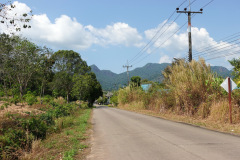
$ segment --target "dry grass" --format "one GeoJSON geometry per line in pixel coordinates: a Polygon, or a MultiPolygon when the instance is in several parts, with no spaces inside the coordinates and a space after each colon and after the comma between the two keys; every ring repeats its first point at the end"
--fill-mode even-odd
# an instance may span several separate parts
{"type": "Polygon", "coordinates": [[[170,73],[164,72],[164,76],[169,80],[166,83],[167,87],[173,91],[173,95],[177,106],[180,106],[182,110],[183,110],[189,114],[194,114],[196,111],[196,106],[198,106],[203,102],[205,101],[209,93],[210,95],[211,93],[211,89],[210,91],[212,81],[214,80],[214,76],[211,72],[210,66],[206,65],[205,61],[201,58],[198,62],[193,60],[192,62],[188,63],[184,61],[180,61],[178,65],[174,65],[168,69],[170,73]]]}
{"type": "Polygon", "coordinates": [[[66,104],[66,100],[62,97],[57,97],[59,98],[55,98],[54,101],[55,102],[59,104],[66,104]]]}
{"type": "MultiPolygon", "coordinates": [[[[30,114],[28,113],[35,114],[39,114],[43,113],[43,112],[37,109],[35,108],[37,107],[26,105],[28,104],[16,104],[18,105],[13,104],[9,104],[6,108],[5,106],[3,110],[0,110],[0,117],[4,117],[7,114],[19,114],[24,116],[30,114]]],[[[4,104],[8,102],[0,101],[0,106],[4,105],[4,104]]]]}

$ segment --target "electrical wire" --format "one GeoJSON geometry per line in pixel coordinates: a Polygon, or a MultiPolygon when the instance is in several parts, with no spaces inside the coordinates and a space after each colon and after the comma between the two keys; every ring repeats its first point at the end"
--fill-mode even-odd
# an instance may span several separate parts
{"type": "MultiPolygon", "coordinates": [[[[169,23],[169,26],[164,30],[165,31],[161,33],[153,43],[149,46],[148,46],[147,50],[148,49],[155,44],[156,41],[169,29],[172,25],[179,17],[181,14],[180,14],[174,19],[173,23],[172,21],[170,25],[169,23]]],[[[146,52],[142,52],[139,56],[139,59],[144,53],[146,52]]],[[[131,63],[135,61],[134,59],[131,63]]],[[[145,49],[145,51],[146,51],[146,50],[145,49]]]]}
{"type": "Polygon", "coordinates": [[[144,59],[150,55],[154,52],[164,44],[171,38],[181,29],[188,23],[188,21],[186,22],[176,31],[169,37],[167,38],[169,39],[167,39],[157,47],[151,52],[144,57],[139,61],[132,65],[135,65],[139,63],[144,60],[144,59]]]}
{"type": "Polygon", "coordinates": [[[201,6],[202,9],[206,7],[215,0],[211,0],[211,1],[202,7],[201,6]]]}
{"type": "MultiPolygon", "coordinates": [[[[207,47],[202,47],[197,50],[201,50],[199,51],[194,52],[198,54],[199,53],[201,53],[213,48],[213,46],[218,46],[218,44],[212,45],[209,44],[207,47]]],[[[223,40],[220,41],[223,41],[225,39],[227,39],[223,42],[227,42],[230,43],[234,41],[235,41],[237,40],[229,41],[230,40],[234,38],[239,37],[240,37],[240,34],[231,38],[228,37],[230,36],[226,37],[229,39],[224,38],[223,40]]]]}
{"type": "MultiPolygon", "coordinates": [[[[240,46],[236,46],[228,49],[222,50],[221,50],[217,52],[212,52],[212,53],[207,55],[207,57],[210,56],[214,56],[212,55],[218,54],[224,52],[231,52],[235,51],[233,49],[237,48],[238,50],[240,47],[240,46]]],[[[200,56],[199,55],[199,57],[200,57],[200,56]]],[[[195,58],[196,58],[196,57],[195,56],[195,58]]]]}
{"type": "Polygon", "coordinates": [[[188,5],[188,6],[184,8],[187,8],[195,2],[198,0],[195,0],[193,1],[189,4],[188,5]]]}
{"type": "MultiPolygon", "coordinates": [[[[167,23],[172,17],[175,13],[175,9],[174,11],[167,20],[166,22],[165,20],[165,22],[162,26],[156,33],[152,38],[139,52],[129,61],[130,63],[136,60],[137,59],[139,59],[137,57],[143,52],[144,52],[150,47],[148,47],[152,42],[160,32],[167,23]]],[[[184,0],[178,7],[178,8],[182,6],[187,0],[184,0]]],[[[155,43],[157,39],[160,37],[158,37],[155,41],[155,42],[152,43],[155,43]]]]}
{"type": "Polygon", "coordinates": [[[237,54],[240,54],[240,50],[237,51],[230,54],[226,54],[214,57],[206,59],[205,61],[206,61],[219,58],[226,57],[237,54]]]}
{"type": "MultiPolygon", "coordinates": [[[[213,47],[211,49],[209,49],[203,52],[198,52],[203,54],[195,54],[193,57],[196,57],[196,56],[201,56],[201,55],[209,54],[209,53],[215,53],[216,51],[224,49],[224,48],[232,47],[232,46],[235,46],[235,48],[240,47],[240,46],[238,46],[237,44],[240,44],[240,42],[239,39],[235,40],[233,42],[235,41],[239,41],[239,42],[235,43],[232,44],[230,43],[230,46],[229,43],[228,44],[223,44],[223,45],[215,45],[215,47],[213,47]],[[219,47],[222,47],[222,48],[219,48],[219,47]],[[235,46],[236,44],[237,46],[235,46]],[[222,46],[223,46],[223,47],[222,46]],[[216,49],[215,48],[216,48],[216,49]],[[215,49],[215,50],[214,50],[215,49]]],[[[233,48],[230,48],[230,49],[233,49],[233,48]]]]}

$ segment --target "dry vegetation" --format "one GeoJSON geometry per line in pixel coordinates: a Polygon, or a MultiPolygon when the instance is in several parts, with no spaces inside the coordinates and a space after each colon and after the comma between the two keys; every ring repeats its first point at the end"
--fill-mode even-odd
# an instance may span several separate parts
{"type": "Polygon", "coordinates": [[[229,124],[229,109],[227,92],[224,91],[220,86],[223,80],[211,72],[210,67],[205,64],[204,60],[200,60],[199,62],[193,61],[190,64],[183,61],[179,62],[166,69],[164,74],[165,78],[165,88],[160,91],[157,89],[152,89],[145,93],[141,88],[133,88],[127,87],[118,91],[118,98],[119,108],[125,109],[150,115],[158,116],[163,118],[189,123],[216,130],[233,133],[240,135],[240,105],[239,101],[240,97],[240,90],[233,90],[232,105],[233,109],[232,114],[233,120],[233,124],[229,124]]]}
{"type": "Polygon", "coordinates": [[[72,159],[78,155],[78,159],[82,159],[86,153],[87,143],[85,142],[87,137],[86,131],[89,126],[89,122],[88,121],[90,117],[91,109],[87,109],[89,105],[85,102],[73,102],[69,104],[61,97],[55,99],[53,98],[48,99],[41,104],[39,101],[32,105],[25,103],[11,104],[10,102],[0,101],[0,142],[0,159],[6,160],[27,159],[25,160],[40,159],[72,159]]]}

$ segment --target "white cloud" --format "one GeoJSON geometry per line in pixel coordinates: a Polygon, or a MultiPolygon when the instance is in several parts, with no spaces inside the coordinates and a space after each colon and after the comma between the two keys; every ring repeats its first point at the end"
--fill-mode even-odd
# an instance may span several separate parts
{"type": "Polygon", "coordinates": [[[171,63],[172,62],[170,57],[166,55],[165,55],[161,56],[161,57],[159,61],[160,65],[162,63],[171,63]]]}
{"type": "Polygon", "coordinates": [[[23,35],[24,35],[34,40],[41,41],[45,41],[50,45],[55,47],[56,48],[80,49],[84,49],[88,48],[93,44],[97,42],[97,40],[91,33],[87,31],[86,27],[85,27],[76,21],[76,19],[72,19],[69,17],[65,15],[63,15],[55,20],[54,24],[50,21],[46,14],[42,14],[44,15],[38,15],[34,16],[31,23],[32,23],[32,29],[28,29],[23,31],[23,35]]]}
{"type": "MultiPolygon", "coordinates": [[[[161,52],[163,52],[168,53],[169,57],[184,57],[187,55],[188,51],[188,33],[187,31],[183,32],[175,33],[179,28],[179,26],[174,22],[175,23],[170,22],[169,24],[164,25],[165,21],[156,28],[145,31],[145,35],[148,40],[152,39],[153,36],[157,33],[158,33],[156,37],[156,38],[160,37],[157,41],[154,37],[154,43],[150,50],[154,52],[154,48],[159,47],[160,50],[161,48],[161,52]]],[[[204,57],[202,58],[208,59],[212,57],[221,56],[225,54],[231,54],[235,53],[240,50],[240,46],[237,44],[233,45],[232,43],[222,41],[218,42],[213,39],[209,34],[205,28],[200,28],[192,27],[192,37],[193,53],[193,57],[195,60],[199,56],[204,57]],[[215,55],[213,54],[216,53],[215,55]]],[[[235,55],[224,58],[227,60],[232,59],[235,55]]],[[[167,57],[162,57],[160,61],[162,61],[167,57]]]]}
{"type": "MultiPolygon", "coordinates": [[[[125,23],[118,22],[111,25],[108,25],[104,28],[96,28],[90,25],[85,26],[78,22],[75,18],[71,18],[66,15],[63,15],[58,18],[56,18],[54,22],[51,22],[46,14],[39,15],[34,15],[30,23],[32,29],[26,29],[22,30],[21,34],[26,37],[36,42],[42,42],[46,43],[50,47],[58,49],[85,49],[90,48],[93,44],[102,45],[100,46],[115,45],[132,46],[141,47],[143,44],[142,40],[142,36],[138,33],[137,29],[132,27],[125,23]]],[[[26,4],[15,1],[14,4],[16,7],[13,12],[22,13],[30,13],[31,10],[26,4]]],[[[6,30],[7,27],[1,26],[1,31],[6,30]]]]}
{"type": "MultiPolygon", "coordinates": [[[[66,15],[63,15],[58,18],[56,18],[54,22],[51,22],[46,14],[39,15],[34,15],[30,23],[32,28],[28,29],[22,30],[21,34],[32,40],[36,42],[42,42],[46,43],[50,47],[58,49],[85,49],[90,48],[93,44],[102,45],[100,46],[115,45],[132,46],[141,47],[143,44],[142,40],[142,36],[138,33],[137,29],[132,27],[125,23],[118,22],[111,25],[108,25],[104,28],[96,28],[90,25],[85,26],[78,22],[75,18],[71,18],[66,15]]],[[[25,4],[17,1],[12,4],[16,5],[14,12],[20,13],[21,16],[24,13],[30,13],[31,9],[25,4]]],[[[6,27],[1,25],[0,30],[2,31],[6,31],[6,27]]],[[[12,12],[11,15],[15,15],[12,12]]]]}
{"type": "Polygon", "coordinates": [[[116,24],[105,26],[107,27],[103,29],[99,29],[92,27],[94,26],[86,26],[93,35],[98,38],[100,44],[105,45],[110,45],[108,44],[115,45],[122,44],[126,46],[135,46],[140,47],[142,44],[142,38],[138,33],[137,29],[135,28],[130,27],[128,24],[119,22],[118,23],[114,23],[116,24]]]}

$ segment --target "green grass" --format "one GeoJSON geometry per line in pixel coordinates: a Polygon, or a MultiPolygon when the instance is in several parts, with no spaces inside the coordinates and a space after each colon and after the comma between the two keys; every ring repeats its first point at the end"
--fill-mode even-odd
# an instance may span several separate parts
{"type": "Polygon", "coordinates": [[[88,136],[86,132],[90,125],[89,121],[92,109],[80,109],[74,116],[70,116],[64,119],[70,121],[70,123],[67,122],[67,125],[63,127],[61,131],[58,133],[51,134],[47,139],[41,142],[40,143],[37,147],[33,148],[32,154],[27,155],[22,159],[39,159],[46,160],[55,159],[72,160],[76,159],[74,157],[78,155],[82,155],[83,154],[83,150],[88,147],[85,141],[88,136]]]}

